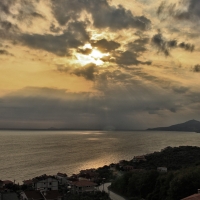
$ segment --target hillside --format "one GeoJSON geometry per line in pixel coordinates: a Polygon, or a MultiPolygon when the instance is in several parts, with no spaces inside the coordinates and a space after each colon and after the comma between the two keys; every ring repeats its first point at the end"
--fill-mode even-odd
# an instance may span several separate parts
{"type": "Polygon", "coordinates": [[[146,130],[153,131],[151,130],[158,131],[176,131],[191,132],[199,132],[200,130],[200,122],[196,120],[189,120],[189,121],[182,123],[174,125],[168,127],[164,127],[150,128],[146,130]]]}

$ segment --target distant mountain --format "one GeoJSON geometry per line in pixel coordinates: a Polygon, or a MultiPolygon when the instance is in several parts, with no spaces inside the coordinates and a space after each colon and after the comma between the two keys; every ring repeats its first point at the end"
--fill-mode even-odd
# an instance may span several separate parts
{"type": "Polygon", "coordinates": [[[189,120],[189,121],[179,124],[173,125],[168,127],[164,127],[150,128],[146,130],[152,131],[150,130],[159,131],[176,131],[191,132],[200,132],[200,122],[196,120],[189,120]]]}

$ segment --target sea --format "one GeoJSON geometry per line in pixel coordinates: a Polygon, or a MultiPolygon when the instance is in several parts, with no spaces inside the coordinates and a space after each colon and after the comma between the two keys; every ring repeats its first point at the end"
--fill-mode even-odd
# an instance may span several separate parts
{"type": "Polygon", "coordinates": [[[156,151],[160,151],[168,146],[174,147],[183,146],[200,146],[200,133],[188,132],[175,132],[153,131],[0,131],[0,180],[10,180],[21,184],[23,180],[30,179],[43,174],[52,175],[56,175],[58,172],[65,173],[69,176],[84,169],[101,167],[112,163],[116,163],[123,159],[130,160],[135,156],[148,154],[156,151]]]}

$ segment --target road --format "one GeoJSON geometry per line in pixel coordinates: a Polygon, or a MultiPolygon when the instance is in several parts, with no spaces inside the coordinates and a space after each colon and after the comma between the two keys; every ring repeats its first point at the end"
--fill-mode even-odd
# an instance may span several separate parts
{"type": "Polygon", "coordinates": [[[111,191],[108,190],[108,187],[112,184],[110,183],[105,183],[104,186],[102,185],[99,186],[99,190],[102,191],[103,191],[103,188],[105,192],[109,194],[110,198],[113,200],[126,200],[124,198],[111,191]]]}

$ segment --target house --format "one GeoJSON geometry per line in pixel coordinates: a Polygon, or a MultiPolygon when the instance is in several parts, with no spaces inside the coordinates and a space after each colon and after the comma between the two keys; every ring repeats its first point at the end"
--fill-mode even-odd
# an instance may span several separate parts
{"type": "Polygon", "coordinates": [[[9,180],[4,180],[3,182],[3,186],[10,185],[8,184],[13,184],[13,182],[9,180]]]}
{"type": "Polygon", "coordinates": [[[78,193],[91,192],[95,192],[96,190],[96,188],[97,184],[93,182],[85,180],[80,180],[82,181],[76,181],[71,183],[71,187],[72,193],[76,193],[80,194],[78,193]]]}
{"type": "Polygon", "coordinates": [[[147,161],[146,160],[145,156],[141,155],[143,156],[134,156],[133,160],[132,161],[136,163],[143,161],[147,161]]]}
{"type": "Polygon", "coordinates": [[[33,180],[29,179],[30,180],[25,180],[24,179],[23,184],[28,186],[32,186],[33,182],[33,180]]]}
{"type": "Polygon", "coordinates": [[[198,193],[199,194],[194,194],[185,198],[181,199],[182,200],[200,200],[200,194],[198,193]]]}
{"type": "Polygon", "coordinates": [[[60,185],[67,184],[67,178],[68,178],[67,174],[58,172],[56,176],[55,176],[57,179],[60,185]]]}
{"type": "Polygon", "coordinates": [[[78,176],[79,181],[80,180],[84,180],[93,181],[97,179],[99,175],[96,171],[95,169],[87,169],[85,170],[81,170],[78,176]]]}
{"type": "Polygon", "coordinates": [[[62,200],[62,196],[63,197],[58,190],[53,190],[49,191],[43,192],[44,199],[47,200],[62,200]]]}
{"type": "Polygon", "coordinates": [[[167,168],[165,167],[157,167],[157,171],[163,173],[167,173],[167,168]]]}
{"type": "Polygon", "coordinates": [[[44,200],[44,198],[40,191],[24,191],[20,193],[20,200],[44,200]]]}
{"type": "Polygon", "coordinates": [[[129,165],[125,165],[124,167],[123,165],[123,170],[126,171],[131,171],[135,168],[134,167],[129,165]]]}
{"type": "Polygon", "coordinates": [[[116,164],[113,163],[109,165],[110,169],[110,170],[115,171],[116,169],[116,164]]]}
{"type": "Polygon", "coordinates": [[[49,176],[45,174],[44,175],[37,177],[31,180],[33,181],[32,185],[33,189],[42,191],[53,190],[58,190],[58,180],[53,176],[49,176]]]}

